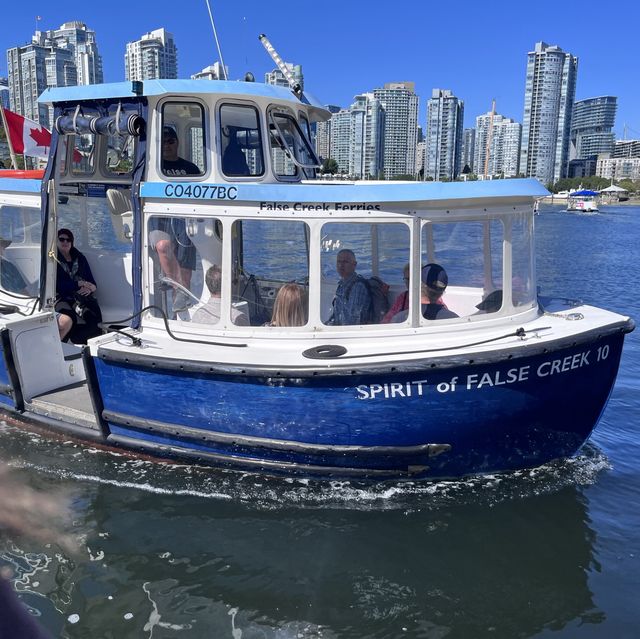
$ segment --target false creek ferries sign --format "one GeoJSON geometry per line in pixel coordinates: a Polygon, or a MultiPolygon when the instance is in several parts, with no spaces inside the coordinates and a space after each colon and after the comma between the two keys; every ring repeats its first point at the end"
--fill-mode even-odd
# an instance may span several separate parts
{"type": "MultiPolygon", "coordinates": [[[[169,183],[142,183],[141,188],[141,197],[214,201],[242,201],[255,202],[261,211],[296,212],[349,211],[381,211],[381,204],[374,204],[362,201],[347,201],[319,202],[290,200],[291,193],[286,186],[277,186],[277,193],[267,186],[195,183],[193,182],[173,182],[169,183]],[[274,195],[278,195],[278,199],[273,199],[274,195]]],[[[301,193],[299,186],[294,192],[295,196],[299,197],[301,193]]],[[[329,190],[322,195],[330,195],[329,190]]],[[[305,186],[305,195],[308,191],[305,186]]]]}

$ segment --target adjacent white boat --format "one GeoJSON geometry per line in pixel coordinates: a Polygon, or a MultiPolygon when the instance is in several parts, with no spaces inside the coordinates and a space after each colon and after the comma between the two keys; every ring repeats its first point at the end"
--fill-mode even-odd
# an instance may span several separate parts
{"type": "Polygon", "coordinates": [[[46,90],[40,101],[55,110],[56,125],[49,162],[42,182],[9,173],[0,183],[0,226],[4,238],[2,268],[9,262],[20,271],[26,287],[18,292],[2,277],[0,408],[12,423],[28,424],[112,446],[191,461],[259,471],[335,477],[446,477],[534,466],[576,452],[592,432],[605,406],[616,376],[625,334],[635,327],[628,317],[576,302],[538,299],[535,271],[533,203],[548,192],[534,179],[455,183],[378,182],[328,183],[314,178],[318,163],[311,140],[311,124],[331,115],[298,90],[247,82],[155,80],[46,90]],[[105,332],[84,345],[59,341],[56,319],[56,241],[59,228],[70,228],[95,277],[105,332]],[[383,323],[367,311],[354,323],[337,323],[334,313],[338,279],[335,259],[345,247],[354,252],[360,274],[389,284],[389,302],[404,296],[402,321],[383,323]],[[429,320],[421,301],[423,265],[436,262],[447,270],[449,284],[443,296],[449,318],[429,320]],[[284,286],[301,294],[294,327],[273,311],[284,286]]]}

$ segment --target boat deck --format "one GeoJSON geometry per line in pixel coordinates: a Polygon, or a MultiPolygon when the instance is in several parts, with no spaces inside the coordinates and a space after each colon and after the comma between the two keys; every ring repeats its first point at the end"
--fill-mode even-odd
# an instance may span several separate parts
{"type": "Polygon", "coordinates": [[[97,431],[99,427],[94,415],[92,402],[86,382],[76,384],[34,397],[31,401],[25,403],[26,411],[44,417],[62,421],[97,431]]]}

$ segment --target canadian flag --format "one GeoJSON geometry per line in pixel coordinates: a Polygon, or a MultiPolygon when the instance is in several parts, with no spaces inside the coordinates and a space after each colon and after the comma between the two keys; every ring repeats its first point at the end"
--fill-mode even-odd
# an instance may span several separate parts
{"type": "Polygon", "coordinates": [[[36,122],[26,118],[5,108],[4,112],[11,144],[15,153],[34,157],[47,158],[51,142],[51,132],[47,129],[36,122]]]}

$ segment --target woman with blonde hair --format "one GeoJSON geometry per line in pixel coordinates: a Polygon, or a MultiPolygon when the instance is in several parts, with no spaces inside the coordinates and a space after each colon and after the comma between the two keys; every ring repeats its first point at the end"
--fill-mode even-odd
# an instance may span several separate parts
{"type": "Polygon", "coordinates": [[[275,300],[273,310],[271,322],[267,325],[277,327],[302,326],[307,323],[307,301],[305,292],[302,287],[294,283],[287,283],[280,287],[275,300]]]}

